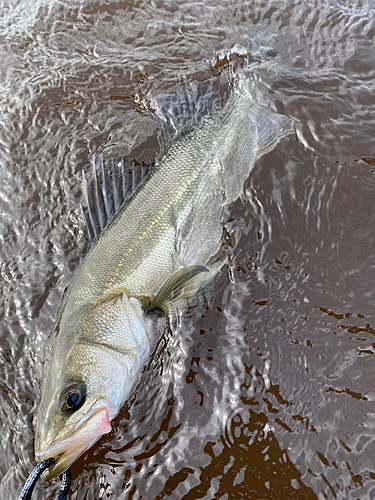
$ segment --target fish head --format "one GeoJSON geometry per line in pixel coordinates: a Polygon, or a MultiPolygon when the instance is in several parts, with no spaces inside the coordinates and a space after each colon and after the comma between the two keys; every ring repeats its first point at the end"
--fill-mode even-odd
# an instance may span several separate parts
{"type": "Polygon", "coordinates": [[[87,386],[85,382],[77,380],[70,380],[61,384],[55,395],[56,396],[48,406],[41,404],[39,410],[47,410],[38,416],[35,446],[35,454],[38,462],[49,458],[54,458],[55,462],[45,474],[46,478],[51,479],[65,470],[98,440],[103,435],[111,431],[108,407],[104,400],[93,402],[87,396],[86,390],[87,386]]]}
{"type": "Polygon", "coordinates": [[[60,326],[58,337],[63,340],[52,343],[50,357],[47,366],[37,420],[35,446],[36,461],[54,458],[55,462],[44,475],[49,480],[65,470],[103,435],[111,431],[110,422],[117,414],[129,393],[140,365],[140,358],[145,355],[148,348],[147,335],[140,314],[125,296],[99,305],[79,321],[79,331],[74,335],[62,335],[60,326]],[[74,339],[67,344],[63,339],[74,339]]]}

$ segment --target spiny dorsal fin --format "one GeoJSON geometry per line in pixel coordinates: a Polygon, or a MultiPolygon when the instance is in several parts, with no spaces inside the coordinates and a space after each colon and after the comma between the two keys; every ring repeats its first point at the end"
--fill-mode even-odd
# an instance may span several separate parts
{"type": "Polygon", "coordinates": [[[160,154],[163,154],[173,139],[185,131],[195,127],[203,117],[209,115],[214,109],[223,105],[223,100],[217,91],[207,84],[202,83],[198,84],[193,84],[179,89],[172,93],[158,96],[155,101],[156,115],[156,119],[159,128],[158,135],[158,139],[160,147],[160,154]]]}
{"type": "Polygon", "coordinates": [[[114,159],[108,162],[102,154],[99,158],[94,157],[92,164],[92,177],[86,180],[83,172],[83,189],[85,201],[85,205],[81,205],[82,212],[86,223],[87,230],[90,246],[94,243],[111,220],[116,213],[125,203],[143,182],[152,168],[154,164],[148,165],[142,163],[139,167],[133,159],[130,163],[124,157],[118,165],[114,159]]]}

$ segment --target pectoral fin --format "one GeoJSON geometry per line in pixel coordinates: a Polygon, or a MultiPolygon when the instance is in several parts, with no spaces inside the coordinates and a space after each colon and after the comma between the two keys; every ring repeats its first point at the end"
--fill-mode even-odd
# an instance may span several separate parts
{"type": "Polygon", "coordinates": [[[187,299],[195,295],[199,289],[207,283],[214,275],[217,271],[217,269],[211,270],[204,266],[195,265],[193,266],[187,267],[175,273],[172,277],[167,280],[151,303],[149,310],[156,309],[161,309],[168,315],[174,314],[178,305],[182,300],[187,299]]]}

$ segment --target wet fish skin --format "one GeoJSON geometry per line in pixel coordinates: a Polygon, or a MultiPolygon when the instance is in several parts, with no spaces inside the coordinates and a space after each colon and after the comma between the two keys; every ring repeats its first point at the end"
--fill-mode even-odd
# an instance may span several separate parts
{"type": "Polygon", "coordinates": [[[51,457],[58,459],[49,472],[49,478],[57,475],[69,466],[104,434],[110,431],[110,421],[115,417],[131,391],[157,338],[158,326],[154,316],[145,312],[144,302],[152,302],[166,283],[173,296],[192,294],[211,276],[221,267],[222,261],[212,264],[221,247],[223,207],[237,198],[257,158],[274,147],[281,138],[292,130],[290,120],[258,106],[251,90],[239,86],[231,94],[223,108],[214,110],[191,129],[172,138],[156,166],[147,179],[118,212],[89,251],[77,270],[61,305],[55,330],[51,337],[37,422],[36,445],[36,460],[41,461],[51,457]],[[175,275],[198,269],[182,291],[174,288],[175,275]],[[71,397],[80,401],[77,406],[67,410],[71,390],[71,397]]]}
{"type": "Polygon", "coordinates": [[[146,326],[136,312],[131,303],[137,308],[136,304],[123,293],[92,308],[75,321],[77,336],[70,336],[70,342],[66,342],[64,338],[59,342],[60,331],[51,347],[51,356],[49,361],[39,410],[35,448],[37,460],[44,460],[44,456],[59,458],[48,472],[48,477],[53,477],[60,473],[85,451],[95,443],[100,436],[111,431],[110,422],[116,415],[130,391],[133,383],[149,352],[150,343],[146,333],[146,326]],[[83,405],[73,412],[63,410],[65,387],[75,382],[84,383],[86,395],[83,405]]]}

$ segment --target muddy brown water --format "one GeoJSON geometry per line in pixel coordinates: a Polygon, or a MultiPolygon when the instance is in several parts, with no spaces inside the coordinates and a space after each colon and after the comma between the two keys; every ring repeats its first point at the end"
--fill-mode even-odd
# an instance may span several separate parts
{"type": "MultiPolygon", "coordinates": [[[[0,483],[1,499],[16,499],[28,474],[35,465],[33,439],[46,339],[51,331],[63,288],[85,252],[86,238],[79,208],[81,170],[89,171],[92,154],[151,160],[158,148],[151,99],[185,84],[208,80],[218,71],[215,55],[240,43],[256,57],[268,60],[290,76],[274,82],[266,104],[296,120],[296,136],[289,136],[272,152],[259,161],[245,185],[243,197],[231,206],[224,225],[233,242],[228,265],[163,335],[132,397],[113,424],[113,430],[73,465],[72,499],[114,498],[119,499],[375,499],[375,264],[375,96],[375,2],[356,0],[161,2],[6,0],[0,4],[0,263],[2,292],[0,300],[0,424],[1,432],[0,483]]],[[[59,483],[39,482],[33,499],[54,499],[59,483]]]]}

